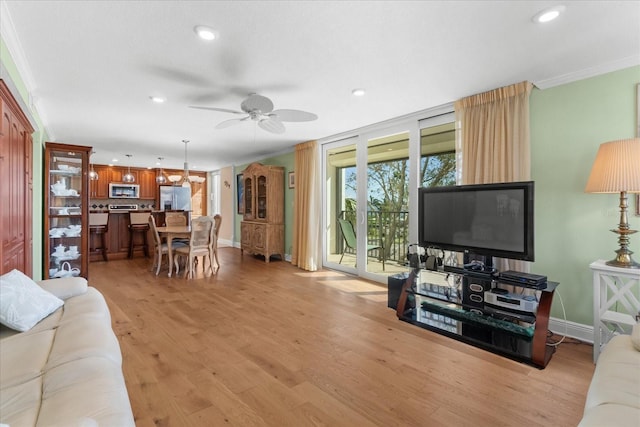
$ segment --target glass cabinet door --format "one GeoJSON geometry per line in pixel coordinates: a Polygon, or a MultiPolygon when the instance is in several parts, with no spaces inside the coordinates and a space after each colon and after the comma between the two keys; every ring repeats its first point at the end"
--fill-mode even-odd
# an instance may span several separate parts
{"type": "Polygon", "coordinates": [[[267,219],[267,178],[261,175],[257,177],[257,193],[256,197],[257,203],[257,218],[262,219],[267,219]]]}
{"type": "Polygon", "coordinates": [[[46,278],[54,278],[80,276],[87,278],[88,274],[88,178],[87,172],[88,156],[91,148],[59,144],[47,143],[45,158],[45,181],[46,185],[45,210],[45,269],[44,274],[46,278]]]}
{"type": "Polygon", "coordinates": [[[253,211],[253,197],[252,178],[246,177],[244,180],[244,219],[253,219],[254,216],[253,211]]]}

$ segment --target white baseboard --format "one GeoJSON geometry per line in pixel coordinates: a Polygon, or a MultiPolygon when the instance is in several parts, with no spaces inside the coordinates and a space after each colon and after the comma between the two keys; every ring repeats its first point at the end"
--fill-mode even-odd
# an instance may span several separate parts
{"type": "Polygon", "coordinates": [[[224,239],[219,239],[218,242],[218,246],[221,247],[238,247],[239,249],[239,244],[236,246],[232,240],[224,239]]]}
{"type": "MultiPolygon", "coordinates": [[[[551,317],[549,320],[549,330],[560,335],[565,335],[568,337],[577,339],[584,342],[593,343],[593,326],[581,324],[569,321],[565,321],[562,319],[551,317]]],[[[219,246],[228,246],[238,248],[240,248],[240,242],[235,242],[231,240],[219,239],[219,246]]],[[[291,262],[291,254],[285,254],[285,261],[291,262]]]]}
{"type": "Polygon", "coordinates": [[[592,325],[586,325],[564,320],[562,319],[551,317],[549,320],[549,330],[557,334],[577,339],[584,342],[593,343],[594,329],[592,325]]]}

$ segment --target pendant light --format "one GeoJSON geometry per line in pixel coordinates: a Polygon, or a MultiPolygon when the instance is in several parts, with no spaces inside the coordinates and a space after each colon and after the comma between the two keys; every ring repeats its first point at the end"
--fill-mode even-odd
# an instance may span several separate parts
{"type": "Polygon", "coordinates": [[[126,154],[125,156],[129,158],[128,163],[128,172],[122,177],[122,181],[125,183],[131,183],[135,182],[135,178],[133,174],[131,174],[130,167],[130,158],[133,156],[130,154],[126,154]]]}
{"type": "Polygon", "coordinates": [[[189,167],[187,157],[187,145],[189,141],[190,140],[182,140],[182,141],[185,145],[185,154],[184,169],[183,182],[182,186],[186,187],[190,186],[189,167]]]}
{"type": "MultiPolygon", "coordinates": [[[[90,160],[91,167],[90,168],[89,176],[90,180],[95,181],[99,179],[99,176],[97,172],[95,172],[93,164],[94,163],[90,160]]],[[[95,151],[92,150],[90,155],[90,159],[93,154],[95,154],[95,151]]]]}
{"type": "Polygon", "coordinates": [[[160,170],[157,176],[156,177],[156,183],[159,184],[165,184],[167,180],[164,175],[162,165],[161,163],[164,158],[162,157],[158,157],[159,162],[158,163],[159,167],[160,165],[160,170]]]}

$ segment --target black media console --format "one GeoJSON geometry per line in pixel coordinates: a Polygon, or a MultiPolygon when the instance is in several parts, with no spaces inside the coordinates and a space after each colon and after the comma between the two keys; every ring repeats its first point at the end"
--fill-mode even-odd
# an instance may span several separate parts
{"type": "Polygon", "coordinates": [[[546,367],[555,349],[546,345],[550,310],[554,292],[559,283],[548,282],[544,276],[521,274],[510,271],[505,277],[493,270],[487,271],[445,266],[439,272],[415,268],[409,273],[389,277],[388,307],[395,308],[399,319],[504,356],[542,368],[546,367]]]}

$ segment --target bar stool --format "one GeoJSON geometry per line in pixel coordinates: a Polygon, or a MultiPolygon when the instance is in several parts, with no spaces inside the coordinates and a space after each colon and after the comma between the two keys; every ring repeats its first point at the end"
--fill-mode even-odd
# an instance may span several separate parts
{"type": "Polygon", "coordinates": [[[100,253],[104,261],[108,261],[107,252],[106,235],[108,232],[108,225],[109,213],[89,213],[89,220],[90,242],[90,253],[100,253]],[[99,239],[100,246],[93,246],[95,245],[99,239]]]}
{"type": "Polygon", "coordinates": [[[144,250],[145,257],[149,258],[148,241],[147,236],[150,229],[149,220],[150,212],[139,212],[129,211],[129,217],[130,221],[129,228],[129,247],[128,258],[133,258],[134,250],[141,248],[144,250]],[[140,235],[142,243],[138,244],[136,242],[136,235],[140,235]]]}

